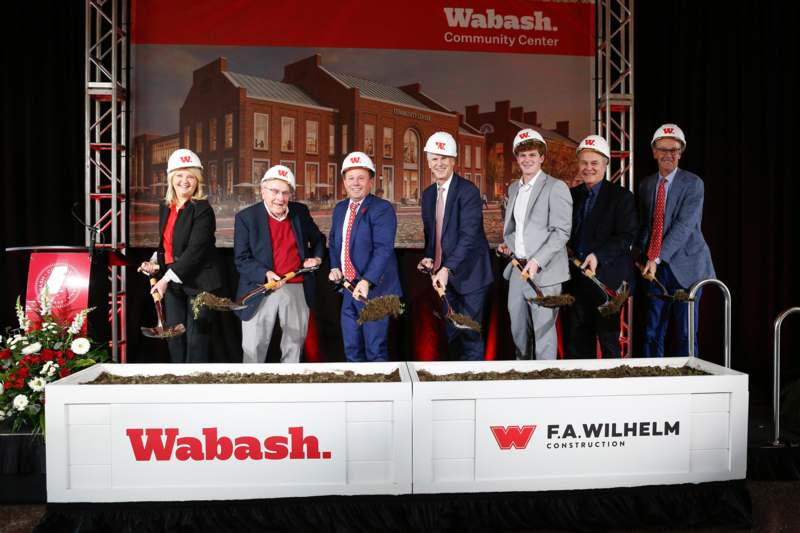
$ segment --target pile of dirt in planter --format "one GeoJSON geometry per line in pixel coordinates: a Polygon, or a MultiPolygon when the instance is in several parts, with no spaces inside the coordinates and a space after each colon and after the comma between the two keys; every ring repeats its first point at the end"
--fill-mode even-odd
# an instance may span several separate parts
{"type": "Polygon", "coordinates": [[[692,376],[709,375],[708,373],[688,366],[676,367],[668,367],[648,366],[638,367],[623,365],[614,368],[593,370],[548,368],[543,370],[527,371],[510,370],[505,372],[472,372],[441,374],[433,374],[425,370],[417,370],[420,381],[478,381],[511,380],[554,379],[616,378],[637,377],[681,376],[692,376]]]}
{"type": "Polygon", "coordinates": [[[360,383],[397,382],[401,381],[399,369],[387,374],[360,374],[349,370],[342,372],[317,372],[298,374],[254,373],[214,373],[206,372],[183,375],[168,374],[145,376],[141,375],[121,376],[105,373],[100,374],[96,379],[85,384],[96,385],[111,384],[115,385],[124,384],[137,384],[141,385],[164,384],[265,384],[298,383],[360,383]]]}

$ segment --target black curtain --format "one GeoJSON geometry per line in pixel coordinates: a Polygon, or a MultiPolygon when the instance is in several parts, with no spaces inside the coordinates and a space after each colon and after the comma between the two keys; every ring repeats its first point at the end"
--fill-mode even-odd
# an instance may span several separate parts
{"type": "MultiPolygon", "coordinates": [[[[706,185],[704,228],[718,275],[733,291],[733,367],[752,373],[755,382],[766,388],[771,374],[772,321],[783,308],[800,304],[800,289],[791,260],[798,224],[795,216],[798,194],[794,143],[797,116],[798,38],[794,25],[799,13],[796,4],[775,3],[739,8],[729,3],[676,1],[671,3],[637,2],[635,6],[635,167],[638,182],[657,168],[648,147],[653,130],[663,122],[677,122],[688,135],[688,148],[680,165],[701,175],[706,185]]],[[[50,244],[82,245],[84,232],[69,214],[73,201],[83,202],[84,156],[83,136],[84,2],[54,2],[46,5],[18,3],[12,21],[17,31],[4,33],[6,75],[4,79],[2,159],[2,247],[50,244]]],[[[701,354],[718,363],[722,357],[722,304],[715,288],[705,290],[701,323],[701,354]]],[[[4,325],[13,323],[12,301],[24,288],[24,266],[4,257],[0,264],[4,280],[0,294],[0,318],[4,325]]],[[[786,383],[800,377],[800,362],[790,356],[799,346],[797,317],[791,317],[784,329],[784,372],[786,383]]],[[[151,319],[146,301],[129,315],[131,331],[151,319]]],[[[507,316],[502,300],[494,307],[502,316],[498,337],[507,345],[507,316]]],[[[401,329],[397,346],[410,359],[412,345],[401,329]]],[[[137,260],[148,251],[130,251],[137,260]]],[[[406,276],[408,283],[423,283],[416,277],[406,276]]],[[[334,317],[323,320],[329,330],[334,317]]],[[[328,305],[320,312],[333,313],[328,305]]],[[[636,315],[644,308],[640,300],[636,315]]]]}
{"type": "Polygon", "coordinates": [[[1,185],[0,264],[0,326],[16,325],[12,305],[18,294],[24,295],[27,264],[5,254],[6,247],[46,245],[83,245],[83,230],[69,215],[73,202],[80,202],[79,212],[84,209],[84,1],[38,3],[21,2],[5,14],[5,31],[1,32],[3,56],[2,140],[0,144],[1,185]]]}

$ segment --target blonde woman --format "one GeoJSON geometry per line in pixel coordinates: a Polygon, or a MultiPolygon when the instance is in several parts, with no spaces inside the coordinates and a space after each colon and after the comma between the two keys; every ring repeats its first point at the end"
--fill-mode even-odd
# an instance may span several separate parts
{"type": "Polygon", "coordinates": [[[164,272],[152,290],[162,295],[166,310],[166,325],[171,326],[183,323],[186,328],[186,334],[168,340],[171,362],[176,363],[207,363],[210,327],[209,310],[203,309],[198,319],[194,318],[191,309],[190,298],[202,291],[211,292],[221,287],[221,280],[218,268],[214,236],[216,227],[214,212],[204,193],[202,164],[198,156],[188,149],[177,149],[168,159],[168,184],[164,200],[159,209],[159,246],[151,261],[143,262],[140,269],[151,275],[164,272]]]}

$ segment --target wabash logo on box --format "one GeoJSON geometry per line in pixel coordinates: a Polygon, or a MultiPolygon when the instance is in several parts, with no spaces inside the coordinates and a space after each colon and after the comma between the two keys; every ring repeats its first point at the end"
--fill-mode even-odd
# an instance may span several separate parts
{"type": "Polygon", "coordinates": [[[529,442],[537,426],[535,425],[526,425],[522,426],[490,426],[490,429],[499,447],[504,450],[517,449],[526,449],[529,442]]]}
{"type": "Polygon", "coordinates": [[[278,435],[265,437],[262,442],[259,438],[252,436],[240,436],[234,437],[218,436],[218,428],[202,428],[203,438],[188,436],[180,436],[179,428],[131,428],[125,430],[130,443],[134,458],[138,461],[169,461],[174,459],[179,461],[244,460],[322,459],[329,460],[332,456],[331,451],[320,451],[318,438],[312,435],[304,436],[304,427],[288,427],[289,436],[278,435]]]}

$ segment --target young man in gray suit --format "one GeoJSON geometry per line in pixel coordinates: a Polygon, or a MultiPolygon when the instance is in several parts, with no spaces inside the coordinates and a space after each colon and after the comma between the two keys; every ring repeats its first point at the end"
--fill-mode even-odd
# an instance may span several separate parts
{"type": "MultiPolygon", "coordinates": [[[[541,168],[546,152],[546,143],[540,134],[532,129],[524,129],[516,134],[513,144],[513,151],[522,173],[521,179],[510,184],[504,224],[504,243],[499,246],[500,253],[513,252],[517,258],[527,260],[524,271],[541,290],[544,295],[557,295],[561,293],[562,283],[570,279],[566,246],[570,236],[572,220],[572,200],[569,189],[565,183],[543,172],[541,168]]],[[[531,340],[535,342],[536,359],[555,359],[557,355],[556,309],[542,307],[532,302],[536,294],[519,273],[509,264],[502,275],[509,280],[508,310],[510,314],[511,328],[518,359],[532,359],[531,340]]]]}
{"type": "MultiPolygon", "coordinates": [[[[704,196],[704,184],[697,175],[679,168],[678,163],[686,146],[684,132],[676,124],[664,124],[657,129],[651,142],[653,156],[658,165],[658,172],[644,179],[639,188],[639,219],[641,224],[637,242],[645,266],[642,273],[655,275],[671,294],[680,289],[687,290],[697,281],[715,277],[710,251],[701,232],[702,215],[704,196]]],[[[683,302],[665,302],[657,298],[649,298],[643,355],[647,357],[663,357],[665,353],[665,339],[670,318],[676,321],[679,340],[676,356],[688,356],[688,304],[683,302]]],[[[700,292],[695,297],[695,325],[698,319],[700,292]]],[[[659,294],[659,289],[651,283],[647,290],[659,294]]]]}

